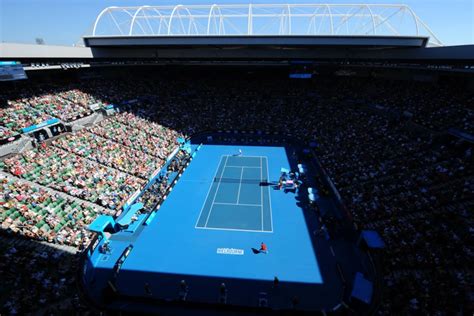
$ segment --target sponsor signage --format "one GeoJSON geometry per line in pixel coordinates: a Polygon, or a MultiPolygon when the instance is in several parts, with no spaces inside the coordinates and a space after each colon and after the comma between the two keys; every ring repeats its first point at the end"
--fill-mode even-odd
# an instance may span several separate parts
{"type": "Polygon", "coordinates": [[[229,248],[217,248],[217,254],[230,255],[244,255],[244,251],[243,249],[229,248]]]}
{"type": "Polygon", "coordinates": [[[16,61],[0,61],[0,81],[11,81],[18,80],[27,79],[27,76],[21,63],[16,61]]]}
{"type": "Polygon", "coordinates": [[[39,124],[33,125],[22,129],[23,133],[27,133],[44,127],[47,126],[55,124],[60,122],[60,120],[55,118],[56,119],[51,119],[43,122],[39,124]]]}

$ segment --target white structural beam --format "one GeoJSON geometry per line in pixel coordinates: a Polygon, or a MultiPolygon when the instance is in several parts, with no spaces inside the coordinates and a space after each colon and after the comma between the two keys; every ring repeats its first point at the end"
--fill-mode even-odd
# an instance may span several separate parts
{"type": "Polygon", "coordinates": [[[102,10],[95,19],[92,31],[92,36],[135,36],[137,26],[145,35],[154,36],[202,36],[217,35],[221,36],[244,35],[305,35],[310,34],[316,36],[320,35],[379,36],[427,36],[431,45],[441,46],[442,42],[435,36],[433,32],[416,14],[410,7],[402,4],[302,4],[287,3],[289,4],[220,4],[198,5],[109,7],[102,10]],[[412,19],[402,19],[407,11],[412,19]],[[318,20],[319,28],[315,27],[318,20]]]}
{"type": "Polygon", "coordinates": [[[333,16],[331,10],[331,6],[328,4],[324,5],[326,6],[328,12],[328,16],[330,21],[330,31],[331,29],[330,34],[333,35],[334,35],[334,29],[333,16]]]}
{"type": "Polygon", "coordinates": [[[376,25],[373,12],[372,11],[369,5],[364,6],[366,7],[369,12],[372,19],[372,25],[373,35],[376,35],[376,25]]]}
{"type": "Polygon", "coordinates": [[[107,8],[106,8],[100,12],[94,23],[92,34],[94,37],[96,34],[96,29],[99,22],[104,14],[114,7],[109,7],[107,8]]]}
{"type": "MultiPolygon", "coordinates": [[[[135,13],[132,18],[131,24],[130,26],[129,35],[132,35],[133,33],[133,29],[136,19],[137,15],[145,8],[149,6],[141,6],[135,13]]],[[[148,20],[147,21],[148,23],[148,20]]]]}
{"type": "Polygon", "coordinates": [[[290,36],[292,32],[291,27],[291,7],[288,3],[287,8],[287,12],[288,16],[287,20],[288,26],[288,33],[290,36]]]}
{"type": "Polygon", "coordinates": [[[253,14],[252,9],[253,5],[251,4],[249,4],[248,9],[248,18],[247,33],[248,35],[252,35],[253,33],[253,22],[252,24],[253,18],[253,14]]]}
{"type": "Polygon", "coordinates": [[[170,35],[171,31],[171,28],[173,20],[174,15],[177,10],[180,10],[178,9],[184,6],[182,5],[178,5],[174,7],[172,12],[171,13],[168,26],[168,30],[167,34],[170,35]]]}

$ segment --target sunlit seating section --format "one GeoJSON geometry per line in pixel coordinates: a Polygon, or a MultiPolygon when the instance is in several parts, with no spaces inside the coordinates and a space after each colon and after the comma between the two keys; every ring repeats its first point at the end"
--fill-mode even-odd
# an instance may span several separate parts
{"type": "Polygon", "coordinates": [[[37,239],[60,244],[64,244],[72,246],[78,246],[82,243],[87,244],[90,238],[90,233],[84,230],[85,226],[92,222],[99,213],[98,209],[73,200],[72,198],[66,198],[58,193],[51,193],[46,190],[27,183],[23,183],[17,179],[0,176],[0,223],[3,230],[9,232],[18,233],[26,237],[37,239]]]}
{"type": "Polygon", "coordinates": [[[95,161],[102,164],[144,179],[148,179],[152,172],[163,165],[163,161],[145,153],[120,144],[111,140],[86,131],[87,132],[79,132],[75,134],[70,134],[65,137],[56,140],[52,143],[58,147],[81,156],[95,161]]]}
{"type": "Polygon", "coordinates": [[[90,129],[91,132],[119,143],[123,145],[159,158],[164,159],[168,156],[176,145],[177,133],[169,129],[163,128],[158,131],[152,133],[146,132],[147,129],[154,126],[146,121],[141,124],[135,126],[127,125],[120,123],[115,117],[104,121],[90,129]]]}
{"type": "Polygon", "coordinates": [[[18,132],[23,128],[33,125],[41,123],[49,119],[54,118],[48,114],[34,109],[26,103],[26,100],[21,100],[9,101],[7,108],[0,109],[0,126],[3,126],[9,129],[9,130],[18,132]]]}
{"type": "Polygon", "coordinates": [[[144,180],[105,166],[66,151],[62,149],[51,146],[45,148],[37,149],[27,152],[20,156],[16,156],[5,160],[3,169],[17,176],[27,180],[32,181],[90,202],[97,204],[110,209],[115,209],[124,203],[127,198],[144,184],[144,180]]]}

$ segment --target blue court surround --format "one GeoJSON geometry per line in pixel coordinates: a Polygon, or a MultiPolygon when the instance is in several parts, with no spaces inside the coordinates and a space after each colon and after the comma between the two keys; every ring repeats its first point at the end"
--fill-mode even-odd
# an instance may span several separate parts
{"type": "MultiPolygon", "coordinates": [[[[210,186],[215,185],[215,174],[223,156],[234,156],[240,148],[245,156],[268,157],[268,178],[277,182],[281,167],[290,168],[285,148],[277,147],[204,145],[193,160],[161,207],[154,220],[138,237],[134,244],[133,254],[127,259],[122,267],[122,276],[128,270],[152,270],[167,273],[185,275],[190,274],[217,277],[226,277],[265,280],[272,280],[276,275],[282,281],[317,283],[322,282],[317,259],[311,243],[310,234],[306,226],[303,211],[296,203],[294,194],[287,194],[279,190],[270,190],[272,205],[273,233],[249,231],[231,230],[196,229],[196,224],[201,216],[202,207],[206,202],[210,186]],[[244,255],[224,255],[217,252],[222,248],[244,250],[244,255]],[[254,254],[250,248],[259,248],[260,242],[265,242],[269,249],[269,254],[254,254]]],[[[235,198],[235,188],[217,194],[221,202],[235,198]]],[[[219,216],[210,223],[214,226],[221,218],[227,225],[238,225],[219,216]]],[[[236,176],[229,172],[226,176],[236,176]]],[[[236,159],[242,163],[246,160],[236,159]]],[[[250,162],[245,162],[248,167],[250,162]]],[[[232,168],[224,168],[225,171],[232,168]]]]}
{"type": "MultiPolygon", "coordinates": [[[[115,278],[115,285],[122,296],[144,297],[144,284],[148,284],[153,298],[172,299],[176,297],[178,282],[185,279],[190,288],[188,300],[198,302],[216,302],[219,285],[224,281],[232,293],[228,303],[255,307],[257,294],[272,287],[274,278],[278,277],[281,284],[291,284],[291,292],[274,293],[273,307],[290,307],[293,294],[300,296],[302,307],[322,306],[338,300],[338,295],[333,295],[341,287],[336,281],[335,270],[324,274],[332,280],[323,280],[317,256],[322,256],[325,270],[331,257],[326,240],[320,239],[317,245],[313,239],[318,226],[317,219],[305,209],[293,193],[275,189],[274,184],[278,182],[281,168],[291,169],[295,164],[295,160],[290,164],[292,149],[279,146],[242,146],[203,144],[151,221],[130,233],[120,232],[109,237],[111,252],[106,254],[95,251],[86,272],[88,282],[105,283],[114,276],[111,272],[122,253],[130,245],[134,245],[115,278]],[[262,241],[268,246],[268,254],[257,253],[252,249],[258,249],[262,241]],[[243,150],[241,156],[235,156],[239,149],[243,150]],[[277,303],[275,294],[283,296],[277,303]],[[318,300],[312,297],[318,292],[318,300]]],[[[100,296],[101,287],[89,287],[92,296],[100,296]]]]}
{"type": "Polygon", "coordinates": [[[215,175],[214,180],[211,184],[207,196],[196,224],[196,228],[262,232],[273,232],[270,195],[270,186],[268,183],[267,157],[226,155],[221,157],[215,175]]]}

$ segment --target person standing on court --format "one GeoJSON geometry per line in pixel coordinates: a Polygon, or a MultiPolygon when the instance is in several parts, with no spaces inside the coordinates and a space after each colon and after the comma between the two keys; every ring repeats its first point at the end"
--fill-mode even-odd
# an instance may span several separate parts
{"type": "Polygon", "coordinates": [[[266,244],[263,242],[261,242],[261,245],[259,250],[261,254],[262,253],[266,254],[268,253],[268,249],[266,244]]]}

